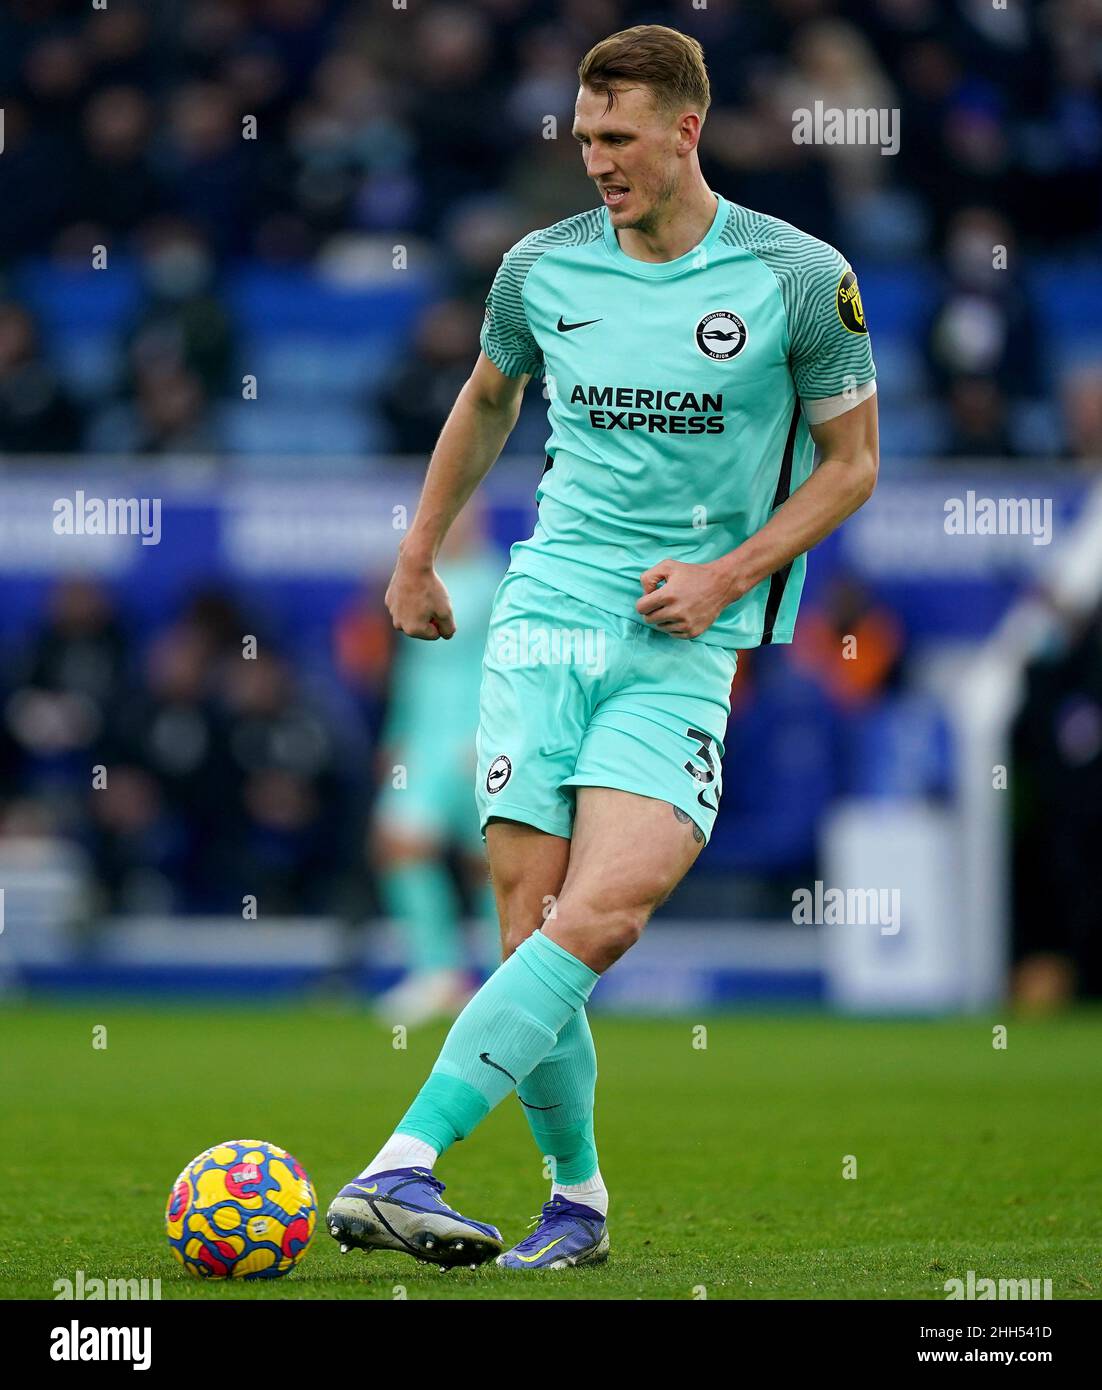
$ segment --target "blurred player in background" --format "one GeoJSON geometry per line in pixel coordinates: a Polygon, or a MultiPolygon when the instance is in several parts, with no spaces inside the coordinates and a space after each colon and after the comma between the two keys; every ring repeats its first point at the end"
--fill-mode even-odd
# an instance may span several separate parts
{"type": "Polygon", "coordinates": [[[442,644],[400,643],[396,654],[379,758],[383,789],[378,798],[370,834],[370,850],[387,914],[399,933],[407,975],[376,1002],[377,1013],[386,1022],[416,1026],[438,1016],[455,1017],[473,992],[462,925],[463,902],[447,856],[454,849],[465,878],[466,895],[479,922],[478,966],[494,969],[498,954],[497,920],[475,805],[471,794],[485,636],[494,595],[501,579],[501,559],[482,536],[482,506],[473,500],[457,518],[440,552],[439,572],[466,619],[452,640],[442,644]]]}
{"type": "Polygon", "coordinates": [[[809,551],[872,494],[878,465],[875,371],[856,276],[840,252],[786,223],[728,202],[705,184],[696,152],[711,93],[699,42],[662,25],[628,29],[597,44],[581,62],[573,134],[604,205],[529,234],[506,255],[489,295],[480,356],[443,429],[385,600],[396,628],[419,639],[455,638],[453,601],[433,566],[444,536],[512,432],[529,379],[546,376],[550,431],[534,536],[515,545],[491,615],[481,695],[477,792],[507,957],[454,1023],[432,1072],[388,1143],[330,1205],[328,1229],[344,1248],[394,1248],[440,1264],[496,1262],[519,1272],[571,1267],[607,1258],[609,1196],[599,1168],[594,1128],[596,1053],[584,1007],[599,977],[626,952],[696,859],[713,828],[721,791],[721,763],[738,649],[791,640],[809,551]],[[499,1230],[448,1207],[433,1163],[515,1090],[541,1154],[552,1158],[553,1190],[530,1234],[504,1253],[499,1230]]]}

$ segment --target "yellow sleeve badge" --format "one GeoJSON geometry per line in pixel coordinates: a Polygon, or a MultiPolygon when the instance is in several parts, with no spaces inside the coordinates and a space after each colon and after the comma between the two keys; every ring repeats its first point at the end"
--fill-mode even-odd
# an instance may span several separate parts
{"type": "Polygon", "coordinates": [[[852,333],[864,334],[868,332],[864,314],[861,296],[855,273],[852,269],[847,269],[839,281],[836,294],[836,307],[839,318],[845,328],[852,333]]]}

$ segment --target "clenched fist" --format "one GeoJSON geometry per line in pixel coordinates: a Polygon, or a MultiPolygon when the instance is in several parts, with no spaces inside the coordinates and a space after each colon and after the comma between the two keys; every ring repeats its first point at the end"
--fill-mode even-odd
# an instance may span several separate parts
{"type": "Polygon", "coordinates": [[[455,634],[456,628],[449,596],[445,587],[431,564],[407,560],[400,557],[385,594],[384,603],[391,616],[394,628],[412,637],[428,640],[449,639],[455,634]]]}

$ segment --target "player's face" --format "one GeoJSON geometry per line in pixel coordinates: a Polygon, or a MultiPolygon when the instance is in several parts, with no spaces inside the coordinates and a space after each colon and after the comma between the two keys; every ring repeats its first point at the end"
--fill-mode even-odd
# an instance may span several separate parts
{"type": "Polygon", "coordinates": [[[657,109],[647,88],[620,89],[611,110],[607,110],[607,96],[581,87],[576,104],[573,134],[580,142],[587,173],[595,181],[615,228],[654,232],[660,225],[678,190],[679,165],[678,146],[682,137],[678,118],[657,109]]]}

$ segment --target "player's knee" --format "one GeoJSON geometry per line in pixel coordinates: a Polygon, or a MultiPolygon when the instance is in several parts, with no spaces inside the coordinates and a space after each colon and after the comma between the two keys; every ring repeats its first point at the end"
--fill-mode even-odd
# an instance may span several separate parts
{"type": "Polygon", "coordinates": [[[631,904],[614,907],[609,905],[571,899],[559,902],[553,915],[556,928],[556,935],[566,944],[573,938],[589,947],[599,945],[602,953],[616,960],[639,941],[650,915],[650,907],[646,904],[631,904]]]}
{"type": "Polygon", "coordinates": [[[624,954],[639,941],[651,913],[642,907],[631,907],[609,914],[601,925],[602,942],[610,952],[615,952],[617,957],[624,954]]]}
{"type": "Polygon", "coordinates": [[[503,959],[512,954],[520,944],[543,926],[549,915],[544,905],[549,900],[553,905],[553,898],[534,898],[531,891],[519,891],[512,895],[505,895],[502,927],[503,959]]]}
{"type": "Polygon", "coordinates": [[[520,945],[540,927],[541,923],[537,921],[523,924],[509,924],[502,936],[502,953],[503,959],[507,959],[520,945]]]}

